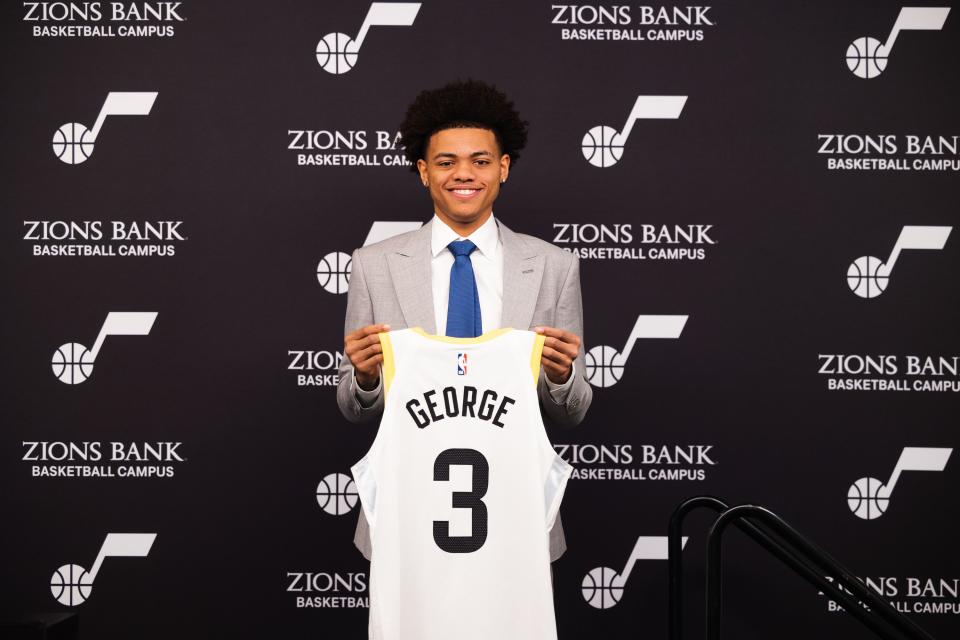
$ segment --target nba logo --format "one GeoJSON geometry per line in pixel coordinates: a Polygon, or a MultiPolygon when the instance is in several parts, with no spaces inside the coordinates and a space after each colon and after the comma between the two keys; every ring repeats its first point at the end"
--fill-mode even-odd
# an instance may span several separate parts
{"type": "Polygon", "coordinates": [[[457,375],[465,375],[467,371],[467,353],[457,353],[457,375]]]}

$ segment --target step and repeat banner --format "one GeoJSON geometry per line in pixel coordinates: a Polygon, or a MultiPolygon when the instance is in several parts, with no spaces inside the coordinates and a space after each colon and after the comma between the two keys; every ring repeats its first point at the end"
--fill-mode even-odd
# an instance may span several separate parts
{"type": "MultiPolygon", "coordinates": [[[[663,3],[225,1],[3,2],[2,276],[4,287],[0,493],[4,624],[71,620],[84,638],[367,637],[369,565],[352,543],[360,506],[348,470],[369,448],[378,425],[346,422],[335,401],[352,250],[429,221],[433,206],[397,144],[399,121],[418,92],[458,79],[484,79],[506,93],[530,127],[529,142],[494,207],[497,219],[579,255],[592,407],[575,429],[548,424],[550,441],[575,470],[560,510],[569,549],[552,567],[560,638],[666,636],[666,526],[674,505],[697,493],[769,506],[938,638],[960,635],[958,403],[960,396],[960,239],[955,232],[960,168],[960,16],[949,6],[919,7],[884,1],[663,3]]],[[[726,633],[737,638],[870,638],[852,617],[735,532],[726,543],[726,633]]],[[[691,516],[686,533],[687,630],[701,633],[707,516],[691,516]]]]}

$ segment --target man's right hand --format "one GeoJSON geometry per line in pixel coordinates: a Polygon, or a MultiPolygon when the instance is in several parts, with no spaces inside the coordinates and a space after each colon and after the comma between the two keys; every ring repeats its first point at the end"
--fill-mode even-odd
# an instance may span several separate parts
{"type": "Polygon", "coordinates": [[[354,375],[360,387],[366,390],[371,390],[376,387],[379,378],[378,367],[383,361],[382,348],[377,334],[382,331],[388,331],[391,326],[387,324],[376,324],[362,327],[353,332],[346,335],[344,341],[344,352],[354,367],[354,375]]]}

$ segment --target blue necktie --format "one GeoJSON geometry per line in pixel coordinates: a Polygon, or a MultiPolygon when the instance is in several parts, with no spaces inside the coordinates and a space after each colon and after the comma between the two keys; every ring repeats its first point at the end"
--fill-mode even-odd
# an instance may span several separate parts
{"type": "Polygon", "coordinates": [[[450,274],[450,282],[446,331],[446,336],[459,337],[476,337],[482,334],[481,313],[478,290],[470,256],[477,246],[469,240],[452,241],[447,246],[455,258],[450,274]]]}

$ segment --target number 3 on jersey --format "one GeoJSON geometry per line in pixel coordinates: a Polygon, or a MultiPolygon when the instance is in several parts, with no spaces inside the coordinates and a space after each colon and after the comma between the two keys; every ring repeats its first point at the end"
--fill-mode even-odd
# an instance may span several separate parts
{"type": "Polygon", "coordinates": [[[487,513],[486,504],[481,500],[487,491],[489,478],[489,467],[488,462],[481,452],[473,449],[457,448],[443,450],[437,457],[434,464],[434,481],[450,481],[450,466],[455,465],[471,466],[472,472],[472,481],[471,492],[452,492],[452,508],[471,508],[472,527],[470,536],[449,536],[449,521],[433,521],[433,536],[436,543],[441,549],[450,553],[470,553],[478,550],[485,543],[487,534],[487,513]]]}

